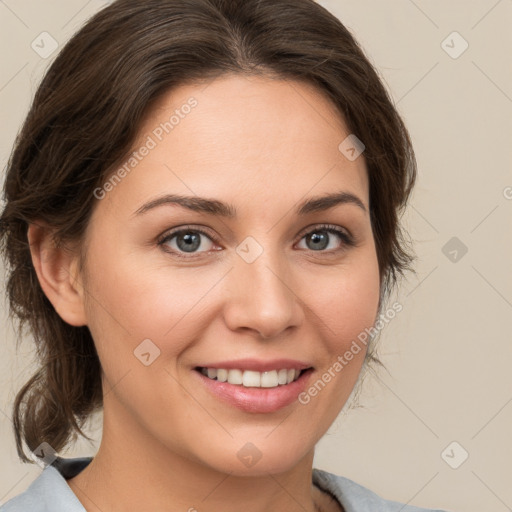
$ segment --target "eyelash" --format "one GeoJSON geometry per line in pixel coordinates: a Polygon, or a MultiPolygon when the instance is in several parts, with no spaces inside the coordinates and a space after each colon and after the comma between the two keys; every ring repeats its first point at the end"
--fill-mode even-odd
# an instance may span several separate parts
{"type": "MultiPolygon", "coordinates": [[[[335,225],[327,224],[321,224],[300,235],[299,241],[308,235],[319,232],[325,232],[338,235],[345,246],[338,249],[327,251],[310,251],[315,252],[329,254],[337,253],[343,250],[347,247],[352,247],[356,245],[356,243],[353,237],[335,225]]],[[[208,232],[201,228],[192,226],[185,226],[163,235],[158,241],[158,246],[163,246],[175,237],[179,235],[192,232],[193,233],[200,233],[207,237],[216,244],[218,244],[218,240],[208,232]]],[[[185,253],[178,252],[174,250],[164,249],[164,251],[180,258],[190,260],[203,253],[187,253],[191,256],[184,256],[185,253]]]]}

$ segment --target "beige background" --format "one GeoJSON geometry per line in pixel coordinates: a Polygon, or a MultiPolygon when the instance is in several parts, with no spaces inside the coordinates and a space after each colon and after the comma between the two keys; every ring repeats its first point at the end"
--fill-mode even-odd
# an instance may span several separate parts
{"type": "MultiPolygon", "coordinates": [[[[318,445],[315,466],[353,479],[386,497],[416,505],[471,512],[512,510],[512,381],[510,369],[512,358],[510,319],[512,315],[512,178],[511,165],[512,115],[512,71],[509,63],[512,50],[512,0],[324,0],[320,2],[338,16],[356,36],[384,78],[410,130],[417,153],[420,176],[405,222],[416,243],[418,276],[405,281],[397,297],[405,309],[382,331],[381,355],[389,370],[367,380],[361,399],[362,408],[343,413],[318,445]],[[454,263],[453,246],[442,249],[453,236],[469,250],[454,263]],[[470,457],[456,469],[450,467],[441,455],[454,440],[458,443],[444,458],[456,466],[466,449],[470,457]],[[455,59],[466,40],[469,47],[455,59]]],[[[0,69],[0,104],[1,112],[0,157],[3,170],[14,139],[42,73],[55,54],[44,60],[30,46],[44,30],[62,45],[90,15],[107,3],[100,0],[63,0],[41,1],[5,0],[0,3],[1,64],[0,69]]],[[[6,318],[5,304],[0,302],[0,503],[23,491],[40,472],[39,466],[23,465],[17,460],[10,418],[14,393],[31,372],[32,354],[29,341],[16,355],[12,329],[6,318]]],[[[65,456],[93,455],[97,444],[80,443],[65,456]]]]}

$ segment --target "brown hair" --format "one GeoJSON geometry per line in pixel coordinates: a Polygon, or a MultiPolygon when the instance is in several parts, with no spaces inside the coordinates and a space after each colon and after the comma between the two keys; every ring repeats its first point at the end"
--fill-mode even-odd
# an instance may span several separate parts
{"type": "MultiPolygon", "coordinates": [[[[398,222],[416,178],[416,163],[409,134],[376,72],[351,34],[335,16],[311,0],[118,0],[92,17],[64,47],[43,78],[9,160],[4,189],[6,203],[0,218],[0,247],[8,266],[7,290],[11,316],[17,317],[19,338],[27,325],[35,341],[40,368],[17,394],[12,412],[18,455],[23,462],[32,462],[23,451],[23,440],[32,451],[45,440],[58,452],[77,435],[91,414],[102,407],[101,367],[89,329],[65,324],[42,291],[31,258],[27,235],[28,224],[42,219],[52,227],[56,243],[80,243],[96,201],[93,191],[104,183],[113,167],[129,153],[143,118],[154,101],[175,86],[231,73],[262,74],[309,82],[325,93],[343,115],[347,128],[364,143],[370,190],[370,212],[381,278],[381,302],[414,259],[398,222]]],[[[370,349],[367,358],[379,362],[370,349]]]]}

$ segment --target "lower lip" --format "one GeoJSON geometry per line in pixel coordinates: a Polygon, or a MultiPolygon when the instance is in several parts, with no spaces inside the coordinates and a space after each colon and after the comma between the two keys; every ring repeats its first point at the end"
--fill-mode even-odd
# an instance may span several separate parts
{"type": "Polygon", "coordinates": [[[299,394],[304,391],[313,369],[308,369],[300,375],[298,379],[288,384],[270,388],[246,387],[239,385],[234,385],[227,382],[222,382],[208,378],[199,371],[193,369],[193,373],[198,376],[209,391],[221,400],[246,412],[255,413],[271,413],[291,404],[297,400],[299,394]]]}

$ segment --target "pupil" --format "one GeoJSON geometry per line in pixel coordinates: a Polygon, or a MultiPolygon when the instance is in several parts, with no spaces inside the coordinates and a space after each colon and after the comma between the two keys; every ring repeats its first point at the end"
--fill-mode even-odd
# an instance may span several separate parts
{"type": "Polygon", "coordinates": [[[315,244],[320,242],[320,247],[316,246],[312,247],[314,248],[318,248],[323,249],[327,246],[327,237],[325,232],[317,232],[319,233],[312,234],[310,238],[314,245],[315,244]]]}
{"type": "MultiPolygon", "coordinates": [[[[200,236],[196,233],[187,233],[178,237],[177,242],[180,249],[188,252],[192,252],[198,249],[200,242],[200,236]]],[[[323,249],[327,246],[328,242],[327,232],[317,232],[310,235],[310,240],[313,245],[312,249],[323,249]]]]}
{"type": "Polygon", "coordinates": [[[180,249],[188,252],[192,252],[198,248],[200,244],[200,236],[197,234],[186,233],[186,234],[179,236],[177,240],[177,243],[180,249]],[[180,244],[180,241],[184,241],[184,244],[180,244]]]}

